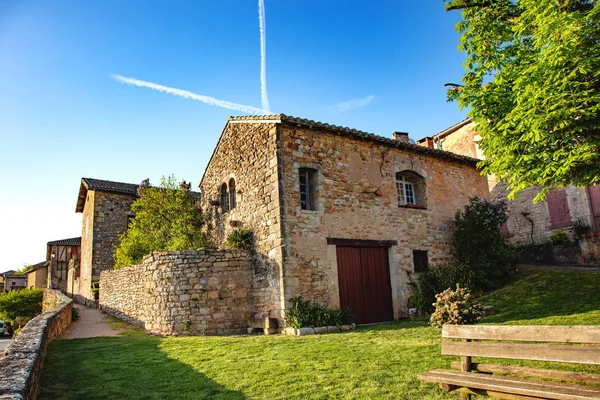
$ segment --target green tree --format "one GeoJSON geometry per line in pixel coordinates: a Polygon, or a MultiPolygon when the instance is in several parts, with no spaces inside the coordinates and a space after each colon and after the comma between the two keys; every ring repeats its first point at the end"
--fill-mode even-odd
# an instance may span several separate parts
{"type": "Polygon", "coordinates": [[[30,265],[24,264],[23,267],[15,272],[17,274],[23,275],[27,273],[33,269],[33,265],[30,265]]]}
{"type": "Polygon", "coordinates": [[[176,251],[211,246],[208,238],[202,231],[203,217],[198,194],[191,191],[191,185],[184,181],[178,183],[173,175],[167,178],[163,177],[161,183],[158,187],[151,186],[148,179],[142,182],[138,190],[139,198],[133,203],[131,209],[136,214],[127,231],[120,236],[119,244],[115,249],[115,268],[120,268],[140,263],[145,255],[158,250],[176,251]]]}
{"type": "Polygon", "coordinates": [[[535,200],[543,199],[549,187],[571,184],[582,186],[600,183],[600,5],[595,1],[573,0],[453,0],[446,3],[446,10],[462,10],[462,19],[455,28],[461,35],[459,47],[466,55],[465,70],[461,85],[456,85],[448,91],[449,100],[457,100],[461,108],[467,108],[481,136],[480,145],[487,159],[480,164],[486,174],[493,174],[511,186],[511,199],[520,190],[535,185],[545,188],[535,200]]]}
{"type": "Polygon", "coordinates": [[[29,320],[42,312],[43,289],[24,289],[22,290],[14,290],[0,295],[0,319],[6,321],[11,322],[11,324],[16,325],[17,319],[29,320]]]}

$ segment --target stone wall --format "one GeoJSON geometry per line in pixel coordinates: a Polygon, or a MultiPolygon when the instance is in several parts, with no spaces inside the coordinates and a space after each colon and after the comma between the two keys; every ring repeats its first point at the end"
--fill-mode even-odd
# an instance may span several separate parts
{"type": "Polygon", "coordinates": [[[0,357],[0,399],[36,399],[39,393],[42,369],[48,343],[63,332],[71,323],[73,301],[58,291],[47,289],[44,292],[44,305],[45,311],[30,321],[7,347],[4,356],[0,357]],[[46,308],[55,305],[50,309],[46,308]]]}
{"type": "Polygon", "coordinates": [[[581,239],[579,242],[579,246],[581,250],[582,256],[585,264],[592,265],[600,265],[600,238],[597,234],[595,238],[591,238],[581,239]]]}
{"type": "Polygon", "coordinates": [[[81,260],[80,275],[71,274],[68,287],[72,287],[75,280],[79,281],[77,300],[89,306],[96,306],[95,294],[92,287],[92,283],[99,282],[101,271],[113,269],[114,264],[114,248],[118,243],[119,235],[127,230],[128,222],[128,217],[133,216],[131,205],[136,198],[134,195],[123,194],[89,189],[83,211],[82,230],[81,260]]]}
{"type": "Polygon", "coordinates": [[[221,247],[228,234],[237,227],[251,229],[255,234],[257,255],[254,262],[254,298],[255,310],[259,313],[269,313],[272,318],[282,317],[280,311],[283,307],[281,292],[281,268],[284,256],[281,233],[281,218],[277,142],[277,127],[276,123],[249,124],[244,121],[229,121],[224,130],[202,179],[201,185],[203,209],[208,227],[217,247],[221,247]],[[220,199],[219,192],[222,183],[228,184],[232,178],[236,181],[237,207],[226,212],[221,205],[211,205],[220,199]]]}
{"type": "Polygon", "coordinates": [[[127,321],[143,325],[148,332],[161,335],[219,335],[243,333],[247,322],[253,315],[253,269],[250,256],[244,251],[236,250],[194,250],[196,251],[156,252],[146,257],[141,264],[121,269],[102,271],[100,279],[100,308],[110,314],[127,321]]]}
{"type": "Polygon", "coordinates": [[[378,240],[395,240],[398,244],[389,249],[389,257],[394,317],[407,314],[407,303],[411,292],[410,285],[415,279],[412,250],[426,250],[431,268],[449,262],[452,254],[452,229],[454,214],[466,204],[471,196],[488,197],[487,181],[471,163],[424,154],[383,144],[379,142],[339,135],[332,132],[282,124],[280,128],[280,138],[285,216],[284,236],[290,257],[285,262],[283,276],[286,300],[298,295],[336,307],[340,306],[336,252],[335,245],[327,245],[327,238],[378,240]],[[399,207],[395,173],[411,170],[425,179],[425,208],[399,207]],[[301,210],[298,172],[300,168],[311,168],[317,171],[316,184],[316,210],[301,210]]]}
{"type": "MultiPolygon", "coordinates": [[[[536,204],[532,201],[539,193],[541,189],[534,187],[523,190],[514,200],[507,200],[508,191],[508,184],[499,182],[491,192],[491,199],[496,200],[506,200],[507,204],[507,213],[509,218],[507,224],[507,240],[513,244],[538,244],[550,241],[549,237],[558,230],[562,230],[569,234],[571,239],[575,239],[571,226],[552,227],[547,202],[542,200],[536,204]]],[[[589,204],[585,188],[580,188],[570,185],[565,189],[567,196],[567,200],[572,223],[580,219],[591,225],[589,204]]]]}

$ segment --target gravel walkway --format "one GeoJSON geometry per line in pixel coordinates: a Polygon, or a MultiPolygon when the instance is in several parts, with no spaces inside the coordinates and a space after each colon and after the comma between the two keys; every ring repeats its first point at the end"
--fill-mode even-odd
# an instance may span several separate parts
{"type": "Polygon", "coordinates": [[[80,313],[80,318],[72,323],[66,331],[58,338],[62,340],[81,338],[88,338],[106,336],[120,336],[120,331],[114,329],[108,324],[106,315],[102,313],[99,309],[84,307],[86,306],[78,305],[75,307],[78,308],[80,313]]]}

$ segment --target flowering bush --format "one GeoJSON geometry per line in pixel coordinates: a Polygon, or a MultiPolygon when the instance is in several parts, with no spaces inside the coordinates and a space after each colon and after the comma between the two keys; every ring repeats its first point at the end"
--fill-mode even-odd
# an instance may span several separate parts
{"type": "Polygon", "coordinates": [[[485,290],[494,289],[508,282],[516,267],[516,253],[513,247],[506,243],[501,227],[507,220],[505,201],[493,202],[473,197],[469,201],[462,212],[457,212],[455,216],[455,225],[454,242],[455,258],[457,263],[467,265],[473,273],[472,282],[473,288],[485,290]]]}
{"type": "Polygon", "coordinates": [[[436,303],[434,304],[435,310],[431,316],[430,321],[430,325],[435,328],[441,329],[444,324],[453,324],[457,325],[476,324],[484,317],[483,307],[474,300],[473,296],[469,290],[456,285],[456,290],[450,288],[436,295],[436,303]]]}

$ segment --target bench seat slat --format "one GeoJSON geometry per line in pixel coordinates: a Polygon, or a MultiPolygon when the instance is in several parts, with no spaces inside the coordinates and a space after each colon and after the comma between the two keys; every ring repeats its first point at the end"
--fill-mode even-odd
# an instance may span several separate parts
{"type": "Polygon", "coordinates": [[[448,370],[435,370],[428,372],[419,374],[418,378],[426,381],[451,385],[455,386],[486,390],[512,394],[558,400],[575,400],[600,399],[600,388],[590,386],[576,385],[543,381],[537,381],[512,377],[496,376],[467,372],[448,370]]]}
{"type": "Polygon", "coordinates": [[[474,325],[444,325],[442,331],[442,337],[450,339],[494,340],[521,341],[552,342],[573,343],[600,344],[600,326],[496,326],[474,325]]]}
{"type": "MultiPolygon", "coordinates": [[[[600,374],[580,372],[556,370],[523,367],[512,365],[507,365],[480,363],[472,363],[472,369],[478,372],[507,374],[518,375],[525,377],[531,377],[551,379],[576,382],[582,382],[594,384],[600,384],[600,374]]],[[[453,361],[451,364],[451,368],[459,370],[461,369],[461,364],[457,361],[453,361]]]]}
{"type": "Polygon", "coordinates": [[[456,342],[446,341],[442,343],[442,354],[448,355],[499,358],[523,360],[530,360],[573,363],[585,364],[600,365],[600,348],[596,346],[554,345],[542,344],[522,344],[504,343],[456,342]]]}

